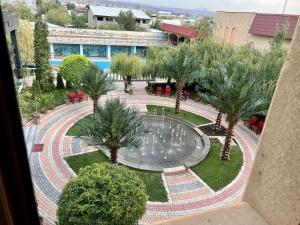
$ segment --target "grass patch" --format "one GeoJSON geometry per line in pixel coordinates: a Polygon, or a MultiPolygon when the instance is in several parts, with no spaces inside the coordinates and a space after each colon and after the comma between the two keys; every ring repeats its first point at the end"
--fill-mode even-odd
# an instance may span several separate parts
{"type": "Polygon", "coordinates": [[[207,157],[201,162],[197,165],[191,168],[191,169],[215,191],[217,191],[221,189],[230,183],[238,174],[243,164],[243,155],[239,147],[232,147],[230,157],[230,161],[223,161],[219,160],[219,156],[222,146],[219,144],[212,144],[210,151],[207,157]]]}
{"type": "Polygon", "coordinates": [[[165,115],[168,115],[176,117],[184,121],[194,123],[192,124],[198,125],[205,124],[211,122],[211,121],[205,118],[193,113],[187,111],[181,110],[179,114],[175,114],[175,112],[174,108],[160,106],[154,105],[146,105],[148,112],[154,113],[156,109],[156,113],[161,114],[162,114],[163,109],[164,107],[164,111],[165,115]]]}
{"type": "MultiPolygon", "coordinates": [[[[134,169],[127,167],[131,170],[138,176],[142,179],[146,187],[146,193],[148,194],[150,202],[151,201],[155,201],[164,202],[168,201],[165,189],[162,180],[160,172],[153,172],[145,171],[134,169]]],[[[65,159],[69,165],[73,170],[76,173],[78,173],[79,169],[86,166],[90,165],[94,163],[99,163],[108,162],[108,160],[106,156],[100,151],[94,151],[96,152],[92,152],[73,156],[66,157],[65,159]]]]}
{"type": "Polygon", "coordinates": [[[91,115],[86,116],[78,121],[67,131],[66,135],[71,136],[78,136],[80,133],[81,126],[83,126],[90,123],[92,121],[93,117],[92,113],[91,115]]]}

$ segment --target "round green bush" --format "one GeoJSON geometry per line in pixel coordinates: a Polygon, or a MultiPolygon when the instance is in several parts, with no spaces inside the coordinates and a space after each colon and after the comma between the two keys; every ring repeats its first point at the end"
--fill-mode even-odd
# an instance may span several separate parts
{"type": "Polygon", "coordinates": [[[68,81],[77,84],[79,81],[78,77],[93,63],[87,58],[88,57],[74,54],[76,55],[71,55],[64,58],[60,67],[60,73],[63,78],[68,81]]]}
{"type": "Polygon", "coordinates": [[[59,225],[73,225],[77,224],[84,225],[134,225],[143,215],[146,209],[147,196],[145,192],[145,187],[142,180],[126,167],[104,163],[98,164],[96,163],[81,169],[80,169],[78,177],[73,178],[66,184],[58,202],[58,208],[57,212],[59,225]]]}

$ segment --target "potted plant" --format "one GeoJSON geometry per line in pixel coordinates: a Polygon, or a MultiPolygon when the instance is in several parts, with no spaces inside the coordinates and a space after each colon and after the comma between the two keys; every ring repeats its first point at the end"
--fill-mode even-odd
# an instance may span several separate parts
{"type": "Polygon", "coordinates": [[[49,98],[50,97],[49,101],[50,103],[48,108],[51,110],[54,110],[55,109],[55,105],[53,103],[53,96],[51,92],[50,94],[49,98]]]}
{"type": "Polygon", "coordinates": [[[128,91],[128,92],[131,96],[133,93],[132,84],[130,85],[128,85],[129,90],[128,91]]]}
{"type": "Polygon", "coordinates": [[[46,114],[48,112],[48,108],[50,104],[48,103],[50,103],[50,99],[48,98],[46,97],[48,96],[41,96],[40,99],[41,113],[46,114]]]}
{"type": "Polygon", "coordinates": [[[64,98],[64,104],[69,104],[69,99],[67,97],[66,92],[65,90],[63,94],[64,98]]]}

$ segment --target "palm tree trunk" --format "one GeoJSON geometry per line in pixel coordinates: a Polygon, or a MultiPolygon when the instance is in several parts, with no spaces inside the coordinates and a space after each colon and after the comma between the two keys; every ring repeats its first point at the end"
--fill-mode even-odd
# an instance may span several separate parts
{"type": "Polygon", "coordinates": [[[111,153],[110,159],[112,164],[117,164],[117,154],[118,150],[116,149],[110,149],[110,155],[111,153]]]}
{"type": "Polygon", "coordinates": [[[98,107],[98,101],[97,103],[98,99],[99,98],[95,98],[94,100],[93,98],[93,109],[94,117],[96,115],[98,107]]]}
{"type": "Polygon", "coordinates": [[[181,93],[184,86],[184,79],[181,79],[177,81],[176,84],[176,101],[175,110],[175,114],[178,114],[180,111],[180,103],[181,93]]]}
{"type": "Polygon", "coordinates": [[[232,138],[233,132],[234,127],[238,120],[239,119],[237,119],[233,117],[228,117],[227,119],[228,123],[228,127],[226,136],[224,145],[222,150],[220,154],[220,158],[221,160],[225,160],[229,161],[230,159],[230,146],[232,138]]]}
{"type": "Polygon", "coordinates": [[[217,118],[213,129],[215,131],[220,131],[221,129],[221,124],[222,114],[223,116],[222,112],[219,111],[218,116],[217,114],[217,118]]]}

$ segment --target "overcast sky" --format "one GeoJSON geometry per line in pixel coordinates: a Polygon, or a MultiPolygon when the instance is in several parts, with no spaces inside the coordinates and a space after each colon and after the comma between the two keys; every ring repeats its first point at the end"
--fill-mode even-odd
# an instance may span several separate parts
{"type": "MultiPolygon", "coordinates": [[[[134,0],[137,2],[143,3],[151,5],[162,6],[174,7],[185,8],[204,8],[215,11],[247,11],[256,12],[277,13],[281,13],[285,0],[134,0]]],[[[300,0],[288,0],[288,3],[286,13],[291,14],[300,14],[300,0]]]]}

